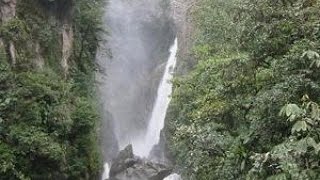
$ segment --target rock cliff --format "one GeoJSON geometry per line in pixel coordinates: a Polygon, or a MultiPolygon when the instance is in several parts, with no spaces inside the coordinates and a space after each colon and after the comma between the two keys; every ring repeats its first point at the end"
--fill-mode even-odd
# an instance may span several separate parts
{"type": "MultiPolygon", "coordinates": [[[[16,14],[16,0],[0,0],[0,25],[5,23],[12,19],[16,14]]],[[[5,43],[0,36],[0,48],[4,48],[9,56],[9,58],[11,62],[12,66],[16,64],[16,50],[13,42],[11,41],[5,43]]]]}
{"type": "Polygon", "coordinates": [[[0,19],[1,23],[7,22],[9,20],[15,16],[16,12],[16,2],[17,4],[16,0],[0,0],[0,19]]]}
{"type": "MultiPolygon", "coordinates": [[[[38,11],[42,13],[41,16],[48,19],[54,18],[58,24],[58,29],[60,38],[59,39],[61,45],[60,50],[61,51],[60,64],[62,71],[67,75],[69,68],[69,63],[68,61],[71,55],[73,45],[74,37],[73,39],[74,33],[72,27],[72,1],[59,0],[61,1],[34,1],[29,3],[38,11]]],[[[0,24],[3,25],[9,24],[11,20],[14,20],[17,15],[17,8],[22,9],[26,7],[21,7],[24,2],[18,2],[15,0],[0,0],[0,24]]],[[[42,69],[45,64],[42,51],[44,51],[40,44],[39,40],[35,38],[30,38],[27,45],[34,55],[33,59],[34,59],[33,63],[36,68],[42,69]]],[[[10,40],[3,40],[0,35],[0,48],[5,49],[6,53],[11,64],[14,65],[17,63],[18,56],[17,51],[17,42],[10,40]]]]}
{"type": "Polygon", "coordinates": [[[173,16],[177,27],[177,35],[179,43],[178,60],[177,74],[186,74],[194,65],[195,64],[194,59],[191,53],[191,49],[194,43],[194,24],[193,19],[191,14],[192,12],[196,7],[197,3],[199,0],[173,0],[172,3],[173,16]]]}

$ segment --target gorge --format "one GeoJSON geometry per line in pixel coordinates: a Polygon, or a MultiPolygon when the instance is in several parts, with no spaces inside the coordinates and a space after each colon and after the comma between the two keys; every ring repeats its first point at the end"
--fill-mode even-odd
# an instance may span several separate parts
{"type": "Polygon", "coordinates": [[[320,180],[320,0],[94,0],[0,0],[0,179],[7,180],[209,180],[320,180]]]}

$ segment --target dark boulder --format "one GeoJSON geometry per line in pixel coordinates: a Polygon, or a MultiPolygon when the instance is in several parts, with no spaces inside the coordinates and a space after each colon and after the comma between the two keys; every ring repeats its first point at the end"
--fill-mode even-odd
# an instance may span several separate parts
{"type": "Polygon", "coordinates": [[[133,153],[132,147],[133,146],[129,145],[124,150],[119,153],[118,157],[114,159],[110,170],[110,179],[108,180],[162,180],[166,177],[172,173],[172,168],[170,168],[162,164],[154,163],[144,159],[138,158],[140,157],[135,157],[133,153]]]}

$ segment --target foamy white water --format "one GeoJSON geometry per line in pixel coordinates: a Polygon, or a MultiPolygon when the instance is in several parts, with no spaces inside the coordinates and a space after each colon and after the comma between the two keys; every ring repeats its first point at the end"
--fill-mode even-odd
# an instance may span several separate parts
{"type": "Polygon", "coordinates": [[[153,147],[159,143],[161,130],[163,129],[167,110],[171,99],[170,96],[172,92],[172,85],[171,81],[173,77],[173,72],[176,65],[176,58],[178,47],[177,37],[170,49],[170,55],[166,65],[165,71],[162,78],[158,88],[157,96],[149,122],[146,134],[144,140],[139,141],[135,145],[133,142],[134,153],[139,156],[144,157],[148,157],[153,147]]]}
{"type": "Polygon", "coordinates": [[[102,176],[102,180],[110,179],[109,178],[110,167],[108,163],[107,162],[104,166],[104,172],[102,176]]]}
{"type": "Polygon", "coordinates": [[[165,178],[164,180],[182,180],[181,176],[177,174],[171,174],[171,175],[165,178]]]}

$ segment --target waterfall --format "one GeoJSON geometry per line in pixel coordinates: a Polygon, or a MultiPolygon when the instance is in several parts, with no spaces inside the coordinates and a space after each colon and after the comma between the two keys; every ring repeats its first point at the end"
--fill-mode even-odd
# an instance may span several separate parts
{"type": "MultiPolygon", "coordinates": [[[[178,47],[178,42],[177,37],[170,49],[170,55],[166,64],[165,70],[157,91],[157,97],[155,102],[150,120],[148,126],[147,131],[144,138],[140,139],[136,139],[132,144],[134,149],[134,153],[139,156],[147,158],[149,155],[153,147],[159,143],[161,130],[163,129],[167,110],[171,99],[170,96],[172,92],[172,85],[171,81],[173,77],[173,73],[176,65],[176,58],[178,47]]],[[[104,169],[103,180],[108,179],[110,167],[108,163],[105,163],[104,169]]],[[[181,177],[177,174],[172,174],[164,180],[181,180],[181,177]]]]}
{"type": "Polygon", "coordinates": [[[153,147],[159,143],[160,137],[160,133],[163,128],[166,114],[170,101],[170,96],[172,92],[172,85],[171,81],[173,76],[173,72],[176,64],[176,57],[178,45],[177,37],[170,49],[170,55],[168,61],[167,61],[165,70],[157,91],[157,96],[149,122],[146,134],[143,141],[139,141],[143,144],[139,144],[135,147],[134,145],[135,152],[136,155],[143,157],[148,157],[153,147]]]}
{"type": "Polygon", "coordinates": [[[104,171],[102,176],[102,180],[110,179],[109,178],[110,165],[107,163],[105,163],[104,167],[104,171]]]}
{"type": "Polygon", "coordinates": [[[146,135],[146,142],[145,146],[146,152],[150,153],[151,150],[153,146],[159,143],[160,137],[160,133],[164,126],[164,123],[168,106],[169,106],[170,100],[170,96],[172,92],[172,85],[171,81],[173,77],[173,72],[175,68],[176,64],[176,58],[178,47],[178,43],[177,38],[176,38],[173,45],[170,49],[170,56],[167,63],[163,78],[162,79],[158,90],[157,97],[152,113],[151,119],[150,119],[146,135]]]}
{"type": "MultiPolygon", "coordinates": [[[[168,8],[164,6],[168,0],[110,0],[106,8],[106,13],[103,20],[105,27],[110,34],[102,37],[103,41],[97,56],[98,62],[107,75],[101,74],[99,78],[101,80],[100,91],[104,117],[102,128],[103,137],[102,140],[103,152],[105,163],[102,179],[108,179],[110,169],[112,166],[111,162],[117,155],[118,151],[124,149],[127,145],[131,144],[133,148],[133,153],[139,157],[147,158],[155,145],[159,144],[161,130],[163,129],[166,114],[170,101],[170,96],[172,92],[172,86],[171,82],[176,63],[176,56],[178,48],[178,41],[176,38],[173,44],[171,44],[174,37],[174,29],[168,8]]],[[[174,174],[167,178],[167,180],[177,180],[178,175],[174,174]]]]}

